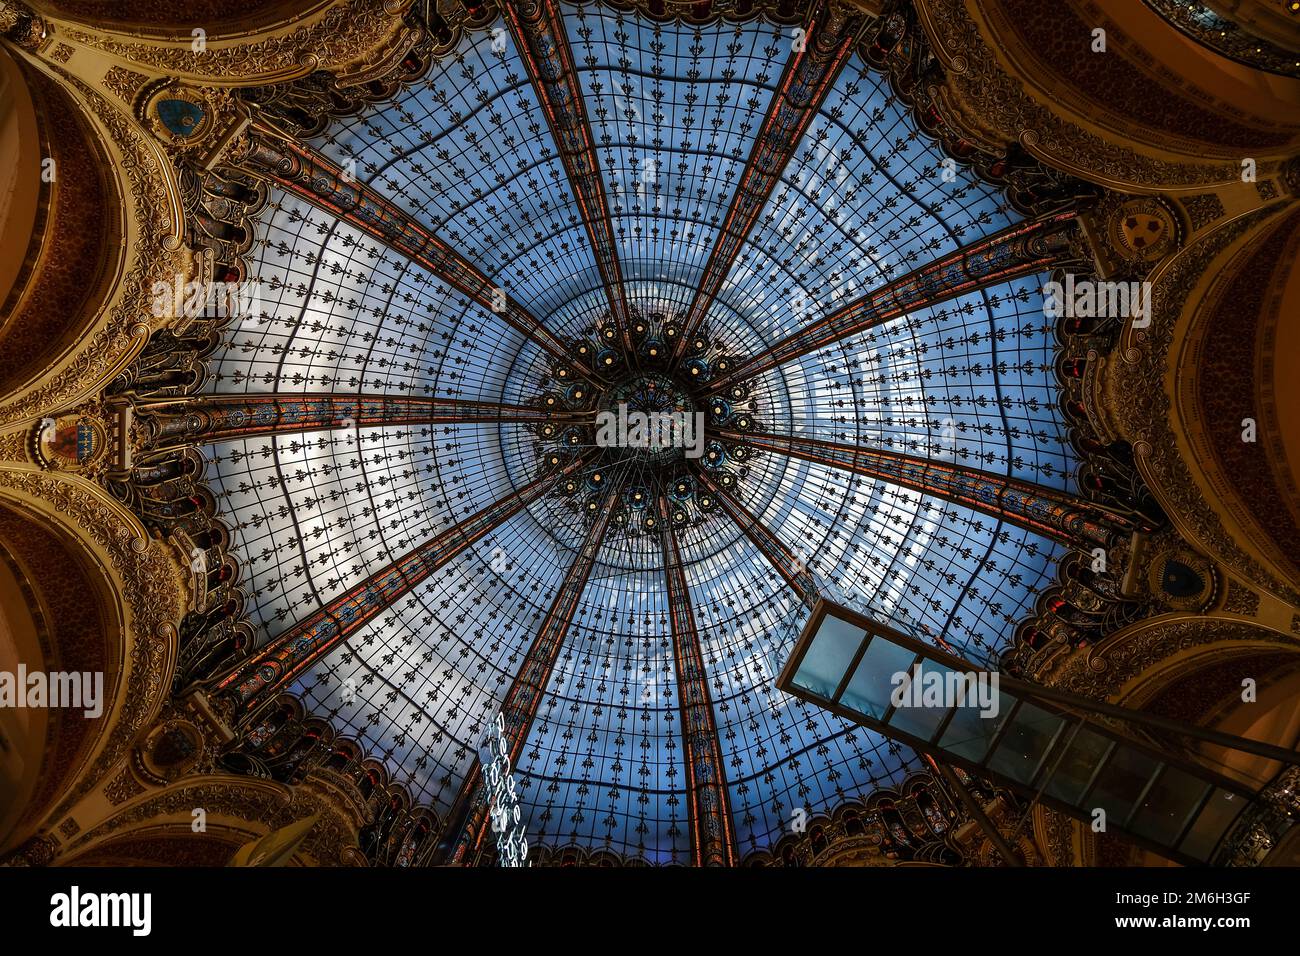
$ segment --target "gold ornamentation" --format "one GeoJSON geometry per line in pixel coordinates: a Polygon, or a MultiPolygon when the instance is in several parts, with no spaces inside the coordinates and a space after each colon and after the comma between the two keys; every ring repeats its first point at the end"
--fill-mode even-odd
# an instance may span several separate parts
{"type": "Polygon", "coordinates": [[[28,452],[29,444],[30,430],[24,429],[9,432],[0,436],[0,461],[28,463],[31,459],[28,452]]]}
{"type": "Polygon", "coordinates": [[[48,32],[44,21],[25,4],[12,0],[0,0],[0,36],[6,37],[26,50],[38,51],[48,39],[48,32]]]}
{"type": "Polygon", "coordinates": [[[1117,210],[1108,223],[1108,234],[1112,244],[1124,258],[1138,262],[1149,263],[1157,261],[1175,248],[1178,230],[1173,215],[1159,199],[1144,197],[1127,201],[1117,210]]]}
{"type": "Polygon", "coordinates": [[[1199,617],[1152,624],[1141,623],[1118,633],[1088,650],[1054,662],[1051,669],[1033,675],[1035,679],[1055,688],[1096,700],[1108,700],[1128,682],[1179,652],[1195,647],[1226,641],[1248,641],[1293,646],[1293,642],[1285,635],[1244,622],[1225,620],[1208,621],[1199,617]]]}
{"type": "Polygon", "coordinates": [[[98,472],[111,445],[109,432],[103,421],[94,415],[79,411],[61,416],[44,418],[33,426],[31,437],[32,458],[44,468],[82,474],[98,472]]]}
{"type": "Polygon", "coordinates": [[[136,95],[149,79],[144,75],[120,66],[114,66],[105,75],[103,81],[104,87],[127,103],[132,103],[136,95]]]}
{"type": "Polygon", "coordinates": [[[1003,71],[968,12],[964,0],[917,0],[917,8],[934,53],[945,66],[945,87],[934,91],[936,108],[957,128],[968,132],[976,142],[995,140],[1007,145],[1018,142],[1046,162],[1076,174],[1106,180],[1115,188],[1227,183],[1239,181],[1240,168],[1230,164],[1217,165],[1167,162],[1138,154],[1063,119],[1033,100],[1023,89],[1023,84],[1003,71]]]}
{"type": "Polygon", "coordinates": [[[102,551],[121,583],[120,592],[131,611],[130,669],[118,717],[100,754],[81,778],[75,791],[67,796],[59,811],[63,812],[91,788],[121,760],[136,737],[161,705],[168,689],[176,655],[177,626],[186,606],[178,568],[161,543],[144,540],[116,509],[83,484],[44,473],[0,470],[0,486],[41,500],[77,527],[81,536],[102,551]]]}
{"type": "Polygon", "coordinates": [[[192,145],[200,143],[210,136],[216,124],[215,117],[217,106],[213,97],[179,83],[171,82],[154,91],[139,111],[141,121],[158,138],[169,145],[192,145]]]}
{"type": "Polygon", "coordinates": [[[1219,582],[1213,563],[1188,547],[1175,546],[1154,553],[1147,566],[1147,585],[1150,594],[1167,607],[1182,611],[1202,612],[1215,600],[1219,582]],[[1201,587],[1193,593],[1176,593],[1174,588],[1187,584],[1176,565],[1180,565],[1201,580],[1201,587]]]}
{"type": "Polygon", "coordinates": [[[104,794],[112,805],[117,806],[146,791],[146,787],[135,779],[130,768],[126,767],[111,781],[104,787],[104,794]]]}
{"type": "Polygon", "coordinates": [[[1260,605],[1260,595],[1249,588],[1243,586],[1234,581],[1229,581],[1227,596],[1222,610],[1227,613],[1236,614],[1253,618],[1258,612],[1260,605]]]}
{"type": "Polygon", "coordinates": [[[1225,209],[1221,200],[1218,196],[1212,193],[1182,198],[1180,201],[1186,211],[1191,223],[1192,230],[1196,231],[1225,216],[1225,209]]]}
{"type": "Polygon", "coordinates": [[[133,121],[87,85],[59,69],[66,82],[76,88],[84,103],[98,118],[121,151],[120,170],[131,186],[135,204],[131,212],[139,228],[139,237],[131,246],[134,255],[120,284],[121,298],[95,332],[82,341],[82,347],[45,383],[23,394],[18,400],[0,408],[0,425],[40,416],[48,410],[66,407],[109,379],[143,346],[149,332],[153,283],[157,278],[170,282],[175,272],[185,272],[181,261],[164,247],[163,239],[172,229],[167,213],[171,206],[164,174],[148,141],[133,121]]]}
{"type": "Polygon", "coordinates": [[[283,79],[323,69],[332,70],[397,58],[417,40],[417,30],[405,24],[401,16],[381,0],[347,0],[335,6],[313,23],[305,24],[287,34],[274,36],[257,42],[221,46],[215,37],[202,51],[195,51],[189,42],[180,45],[134,42],[75,29],[65,30],[70,40],[99,49],[128,61],[152,67],[158,71],[189,76],[234,79],[283,79]]]}
{"type": "Polygon", "coordinates": [[[187,720],[175,718],[160,723],[151,730],[138,750],[139,768],[149,778],[160,784],[166,784],[192,771],[204,759],[206,746],[204,736],[197,726],[187,720]]]}
{"type": "Polygon", "coordinates": [[[1129,349],[1122,360],[1109,362],[1108,407],[1118,420],[1124,437],[1136,448],[1144,477],[1167,511],[1175,515],[1188,526],[1196,543],[1253,583],[1300,607],[1300,595],[1293,586],[1279,580],[1231,540],[1215,507],[1203,496],[1183,458],[1170,422],[1171,399],[1164,384],[1176,323],[1197,279],[1224,248],[1274,214],[1273,208],[1263,208],[1241,217],[1203,236],[1181,251],[1159,274],[1154,284],[1152,322],[1146,331],[1145,347],[1129,349]]]}
{"type": "Polygon", "coordinates": [[[1045,849],[1047,865],[1058,867],[1095,866],[1096,849],[1095,839],[1091,833],[1069,816],[1040,804],[1034,810],[1033,822],[1038,844],[1045,849]]]}
{"type": "Polygon", "coordinates": [[[120,831],[127,832],[167,816],[188,816],[195,807],[205,808],[212,828],[214,816],[228,815],[269,831],[285,827],[315,812],[321,816],[302,844],[304,850],[318,863],[324,865],[348,865],[347,850],[357,845],[356,822],[324,793],[307,784],[290,788],[281,784],[230,775],[204,777],[178,783],[168,790],[140,801],[107,821],[87,831],[69,845],[62,855],[65,860],[120,831]]]}

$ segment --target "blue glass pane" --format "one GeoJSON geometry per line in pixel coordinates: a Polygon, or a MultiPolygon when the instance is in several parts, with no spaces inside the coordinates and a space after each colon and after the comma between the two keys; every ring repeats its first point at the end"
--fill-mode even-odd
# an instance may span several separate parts
{"type": "Polygon", "coordinates": [[[825,698],[833,698],[865,636],[864,629],[834,616],[827,616],[823,620],[800,664],[792,681],[800,687],[825,698]]]}
{"type": "Polygon", "coordinates": [[[986,764],[989,769],[1026,785],[1033,781],[1044,758],[1056,742],[1065,725],[1064,719],[1029,703],[1022,703],[986,764]]]}
{"type": "Polygon", "coordinates": [[[1177,768],[1166,766],[1154,785],[1141,802],[1127,827],[1135,833],[1166,845],[1172,845],[1189,822],[1192,813],[1200,804],[1212,785],[1177,768]]]}
{"type": "Polygon", "coordinates": [[[1247,804],[1243,798],[1226,790],[1216,788],[1206,805],[1198,814],[1191,830],[1179,845],[1179,850],[1194,859],[1209,860],[1217,845],[1227,833],[1247,804]]]}
{"type": "Polygon", "coordinates": [[[1084,795],[1099,765],[1112,746],[1111,740],[1086,728],[1081,728],[1075,735],[1053,770],[1045,789],[1047,795],[1075,805],[1084,795]]]}
{"type": "Polygon", "coordinates": [[[944,719],[956,703],[952,689],[956,686],[952,679],[958,675],[951,668],[929,661],[923,661],[904,684],[900,679],[898,690],[894,698],[899,703],[887,722],[891,728],[928,741],[932,739],[944,719]]]}
{"type": "Polygon", "coordinates": [[[1159,767],[1159,761],[1145,753],[1132,747],[1121,745],[1115,749],[1103,767],[1092,790],[1085,800],[1089,807],[1104,809],[1109,824],[1121,826],[1137,804],[1139,798],[1159,767]]]}
{"type": "Polygon", "coordinates": [[[939,746],[959,757],[975,762],[983,761],[996,734],[1009,717],[1015,700],[1002,692],[987,692],[988,700],[968,700],[966,705],[957,707],[952,718],[939,740],[939,746]]]}
{"type": "Polygon", "coordinates": [[[891,697],[907,678],[916,655],[914,651],[909,650],[878,636],[873,638],[840,699],[841,704],[874,719],[881,720],[891,705],[891,697]]]}

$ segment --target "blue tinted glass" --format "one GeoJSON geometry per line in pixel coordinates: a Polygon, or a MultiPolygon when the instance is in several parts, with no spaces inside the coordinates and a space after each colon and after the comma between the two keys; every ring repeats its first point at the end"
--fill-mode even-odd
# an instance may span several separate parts
{"type": "Polygon", "coordinates": [[[1022,703],[987,763],[989,769],[1026,785],[1033,780],[1044,757],[1055,742],[1065,723],[1064,719],[1029,703],[1022,703]]]}
{"type": "Polygon", "coordinates": [[[841,619],[828,615],[823,620],[793,679],[794,684],[822,697],[832,698],[851,664],[854,656],[861,645],[865,632],[862,628],[841,619]]]}
{"type": "Polygon", "coordinates": [[[916,653],[878,636],[873,638],[839,701],[843,706],[856,710],[873,719],[882,719],[890,705],[891,696],[906,680],[916,653]]]}

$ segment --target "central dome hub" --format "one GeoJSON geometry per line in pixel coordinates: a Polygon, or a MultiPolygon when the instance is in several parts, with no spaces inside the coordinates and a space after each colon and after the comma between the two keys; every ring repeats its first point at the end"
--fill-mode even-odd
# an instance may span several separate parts
{"type": "Polygon", "coordinates": [[[752,451],[741,434],[758,428],[748,383],[725,379],[742,356],[731,354],[716,342],[708,328],[697,330],[678,357],[670,346],[681,332],[681,323],[671,309],[635,310],[626,329],[607,313],[575,339],[565,341],[573,360],[552,361],[536,403],[551,414],[532,428],[543,471],[560,469],[582,455],[586,466],[557,480],[552,493],[571,500],[574,510],[589,520],[610,506],[611,527],[629,535],[658,534],[664,526],[682,527],[701,524],[719,507],[717,492],[734,493],[748,474],[752,451]],[[618,492],[610,505],[610,488],[618,492]]]}
{"type": "Polygon", "coordinates": [[[698,453],[703,447],[703,416],[697,415],[695,403],[687,389],[665,374],[646,373],[632,376],[612,385],[602,393],[598,406],[597,443],[606,447],[624,448],[637,459],[656,464],[664,464],[686,457],[701,457],[698,453]]]}

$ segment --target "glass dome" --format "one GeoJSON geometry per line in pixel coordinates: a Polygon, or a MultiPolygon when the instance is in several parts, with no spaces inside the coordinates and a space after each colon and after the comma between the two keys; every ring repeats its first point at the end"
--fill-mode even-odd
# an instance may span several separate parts
{"type": "MultiPolygon", "coordinates": [[[[791,56],[792,28],[765,23],[662,24],[594,5],[559,8],[591,132],[606,209],[590,209],[590,188],[573,184],[524,57],[501,23],[471,33],[395,98],[338,121],[310,144],[457,251],[566,344],[588,341],[621,296],[632,316],[688,316],[791,56]],[[611,296],[608,264],[592,241],[593,218],[606,222],[623,287],[611,296]]],[[[604,530],[514,771],[530,843],[605,849],[654,863],[689,862],[691,824],[673,612],[684,596],[694,623],[738,854],[768,848],[787,830],[796,807],[814,813],[898,780],[920,762],[913,753],[776,691],[772,684],[807,609],[738,523],[720,509],[669,530],[604,530]],[[665,535],[680,555],[685,594],[665,585],[665,535]]],[[[880,75],[855,51],[830,85],[708,305],[704,327],[718,355],[744,358],[892,279],[1022,220],[1001,193],[946,157],[880,75]]],[[[556,358],[500,315],[347,222],[282,189],[260,214],[251,272],[261,283],[263,312],[230,330],[210,369],[209,388],[217,393],[320,393],[438,397],[527,406],[555,385],[556,358]]],[[[207,477],[242,555],[252,619],[269,642],[427,540],[534,480],[544,445],[535,427],[507,421],[436,425],[375,425],[225,441],[209,449],[207,477]]],[[[590,525],[572,496],[540,496],[409,590],[298,677],[293,692],[380,758],[441,817],[448,813],[561,585],[577,562],[590,525]]],[[[1042,276],[1028,276],[923,307],[758,374],[745,397],[761,430],[943,460],[1072,492],[1075,465],[1053,388],[1053,332],[1041,309],[1042,276]]],[[[768,450],[747,459],[734,497],[817,577],[884,621],[990,663],[1054,573],[1065,546],[1017,526],[905,487],[768,450]]]]}

